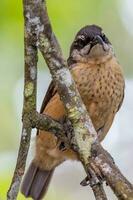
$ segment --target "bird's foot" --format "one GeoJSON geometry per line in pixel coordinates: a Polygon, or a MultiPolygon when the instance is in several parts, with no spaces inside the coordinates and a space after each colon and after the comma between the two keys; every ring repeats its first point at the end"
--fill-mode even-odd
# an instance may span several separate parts
{"type": "Polygon", "coordinates": [[[87,177],[86,175],[85,179],[82,180],[80,184],[80,185],[84,186],[88,186],[90,183],[88,175],[87,177]]]}
{"type": "Polygon", "coordinates": [[[91,162],[91,164],[91,168],[89,168],[88,172],[87,177],[84,177],[86,178],[82,181],[81,181],[80,185],[85,186],[91,185],[89,186],[93,187],[94,185],[101,184],[102,184],[104,180],[104,178],[101,173],[99,169],[93,165],[93,167],[91,162]]]}

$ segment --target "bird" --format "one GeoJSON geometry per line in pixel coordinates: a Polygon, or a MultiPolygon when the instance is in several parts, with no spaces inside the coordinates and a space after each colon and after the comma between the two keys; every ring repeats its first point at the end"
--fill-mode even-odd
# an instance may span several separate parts
{"type": "MultiPolygon", "coordinates": [[[[113,47],[111,43],[103,31],[102,28],[96,25],[86,25],[78,31],[71,45],[70,50],[69,56],[67,61],[69,69],[74,80],[83,102],[86,108],[94,126],[98,136],[98,140],[101,142],[105,137],[109,130],[113,122],[115,116],[122,104],[124,96],[125,83],[122,69],[115,55],[113,47]]],[[[22,184],[21,189],[22,194],[26,197],[30,197],[34,200],[38,200],[43,199],[47,191],[52,177],[54,172],[55,168],[65,161],[68,160],[79,160],[78,154],[73,150],[67,147],[65,147],[64,143],[53,134],[49,132],[41,130],[38,130],[37,132],[35,144],[35,154],[34,158],[29,167],[26,173],[22,184]]],[[[40,113],[49,115],[51,117],[56,120],[59,120],[66,116],[66,112],[63,104],[58,93],[56,84],[53,80],[50,84],[43,101],[40,113]]]]}

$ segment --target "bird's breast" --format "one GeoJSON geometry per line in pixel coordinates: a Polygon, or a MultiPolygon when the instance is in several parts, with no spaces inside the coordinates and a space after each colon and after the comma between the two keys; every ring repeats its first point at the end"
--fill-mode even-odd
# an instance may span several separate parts
{"type": "Polygon", "coordinates": [[[111,112],[116,113],[117,110],[121,100],[123,96],[123,92],[124,82],[122,73],[120,67],[116,62],[114,64],[113,61],[111,65],[111,63],[105,63],[101,65],[91,66],[83,65],[81,64],[72,69],[72,74],[76,83],[81,96],[84,103],[96,128],[100,126],[105,123],[105,121],[111,112]]]}

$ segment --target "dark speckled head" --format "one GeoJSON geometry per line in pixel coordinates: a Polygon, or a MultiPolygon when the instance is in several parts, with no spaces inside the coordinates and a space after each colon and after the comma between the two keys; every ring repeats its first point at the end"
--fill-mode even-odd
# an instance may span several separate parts
{"type": "Polygon", "coordinates": [[[79,56],[84,57],[91,58],[91,59],[102,56],[107,55],[110,51],[111,48],[112,50],[112,46],[110,42],[104,33],[103,34],[102,28],[96,25],[89,25],[84,27],[77,33],[73,42],[70,49],[70,56],[68,60],[68,64],[70,65],[72,61],[73,62],[76,61],[76,57],[80,58],[79,57],[79,56]]]}
{"type": "Polygon", "coordinates": [[[79,35],[83,35],[87,38],[90,38],[91,41],[95,35],[101,35],[102,33],[102,28],[96,25],[88,25],[86,26],[79,30],[79,31],[76,35],[77,38],[79,35]]]}

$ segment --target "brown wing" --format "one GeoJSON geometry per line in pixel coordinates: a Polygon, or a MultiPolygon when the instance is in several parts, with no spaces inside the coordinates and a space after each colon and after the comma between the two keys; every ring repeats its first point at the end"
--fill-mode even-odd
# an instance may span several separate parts
{"type": "Polygon", "coordinates": [[[54,81],[52,80],[47,90],[45,97],[44,97],[40,111],[40,113],[42,113],[50,100],[57,92],[57,91],[54,81]]]}
{"type": "MultiPolygon", "coordinates": [[[[46,95],[45,95],[41,106],[40,113],[43,113],[44,110],[50,100],[57,92],[57,91],[54,81],[52,80],[47,90],[46,95]]],[[[38,129],[36,134],[38,135],[39,131],[39,129],[38,129]]]]}

